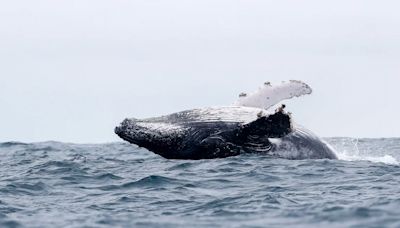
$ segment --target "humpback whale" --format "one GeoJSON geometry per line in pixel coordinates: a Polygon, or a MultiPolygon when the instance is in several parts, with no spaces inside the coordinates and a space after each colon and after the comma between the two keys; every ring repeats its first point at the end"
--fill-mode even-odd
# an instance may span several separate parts
{"type": "Polygon", "coordinates": [[[278,158],[297,159],[337,159],[334,151],[328,144],[308,130],[293,122],[291,114],[280,111],[270,111],[272,107],[283,100],[301,96],[312,93],[312,89],[304,82],[291,80],[276,86],[266,83],[253,94],[241,93],[238,100],[231,106],[216,107],[188,110],[164,116],[145,119],[126,118],[120,125],[115,128],[115,133],[123,139],[138,146],[143,147],[167,159],[209,159],[230,157],[245,153],[259,153],[278,158]]]}

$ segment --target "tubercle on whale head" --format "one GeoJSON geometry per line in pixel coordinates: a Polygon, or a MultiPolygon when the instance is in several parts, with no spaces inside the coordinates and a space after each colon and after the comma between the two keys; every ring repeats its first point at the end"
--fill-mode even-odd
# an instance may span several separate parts
{"type": "Polygon", "coordinates": [[[129,123],[129,118],[128,120],[127,118],[123,120],[119,125],[114,128],[114,130],[115,134],[119,135],[122,134],[127,125],[128,121],[129,123]]]}
{"type": "Polygon", "coordinates": [[[114,128],[114,133],[118,135],[121,138],[130,142],[132,139],[132,137],[131,136],[134,129],[132,129],[133,124],[134,120],[135,119],[131,119],[125,118],[120,124],[114,128]]]}

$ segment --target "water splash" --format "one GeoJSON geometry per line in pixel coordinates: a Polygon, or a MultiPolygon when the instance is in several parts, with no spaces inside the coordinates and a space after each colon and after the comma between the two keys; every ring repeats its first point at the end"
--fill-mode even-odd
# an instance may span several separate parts
{"type": "Polygon", "coordinates": [[[393,165],[398,165],[400,164],[398,160],[392,156],[391,155],[375,156],[359,156],[352,154],[348,152],[342,152],[337,154],[339,159],[341,160],[350,161],[368,161],[378,163],[383,163],[393,165]]]}
{"type": "Polygon", "coordinates": [[[387,151],[392,151],[384,148],[377,148],[367,144],[371,139],[368,140],[355,138],[335,138],[328,141],[334,141],[335,148],[336,150],[336,154],[340,160],[349,161],[367,161],[377,163],[383,163],[393,165],[400,165],[399,159],[393,154],[387,154],[387,151]],[[363,141],[363,145],[360,145],[360,141],[363,141]]]}

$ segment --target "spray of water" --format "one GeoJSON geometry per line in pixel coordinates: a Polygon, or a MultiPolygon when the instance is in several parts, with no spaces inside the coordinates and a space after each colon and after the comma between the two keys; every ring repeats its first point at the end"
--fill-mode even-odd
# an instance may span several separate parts
{"type": "Polygon", "coordinates": [[[340,160],[351,161],[368,161],[376,163],[382,163],[394,165],[400,165],[400,163],[396,158],[391,155],[387,154],[372,154],[373,149],[367,149],[361,150],[359,145],[359,141],[361,141],[357,138],[353,139],[343,139],[339,142],[336,143],[337,147],[335,152],[340,160]]]}

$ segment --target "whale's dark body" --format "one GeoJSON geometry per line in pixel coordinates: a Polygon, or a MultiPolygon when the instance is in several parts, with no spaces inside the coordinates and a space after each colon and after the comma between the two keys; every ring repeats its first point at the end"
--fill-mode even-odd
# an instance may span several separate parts
{"type": "Polygon", "coordinates": [[[135,119],[125,119],[114,131],[124,140],[145,148],[168,159],[204,159],[221,158],[238,155],[242,153],[262,153],[277,157],[293,159],[321,158],[336,159],[334,152],[322,141],[309,132],[292,126],[291,119],[289,115],[283,113],[267,114],[262,109],[231,106],[227,107],[200,109],[189,110],[161,117],[141,120],[135,119]]]}

